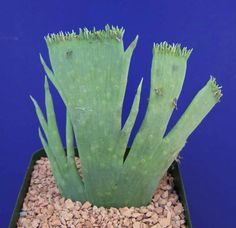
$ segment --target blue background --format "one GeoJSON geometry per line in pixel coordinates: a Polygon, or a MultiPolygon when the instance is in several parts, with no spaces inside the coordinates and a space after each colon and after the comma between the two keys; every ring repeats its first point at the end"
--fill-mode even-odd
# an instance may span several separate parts
{"type": "MultiPolygon", "coordinates": [[[[235,223],[236,201],[235,197],[236,189],[235,174],[236,152],[236,125],[235,121],[236,111],[236,4],[234,0],[229,1],[193,0],[183,1],[166,0],[126,1],[29,1],[1,1],[0,14],[0,120],[0,178],[1,182],[0,193],[0,227],[7,227],[31,154],[41,146],[37,133],[38,122],[28,95],[32,95],[43,105],[43,79],[44,73],[39,61],[39,51],[48,60],[46,47],[43,36],[52,32],[78,30],[79,27],[102,28],[108,23],[114,25],[124,26],[126,30],[124,41],[126,46],[139,33],[140,38],[131,63],[128,86],[129,90],[125,99],[124,108],[124,119],[128,115],[139,77],[144,76],[144,88],[139,116],[132,135],[137,129],[144,115],[149,88],[149,82],[153,42],[167,41],[171,43],[178,42],[194,50],[188,62],[187,74],[183,90],[178,103],[178,110],[171,119],[170,126],[174,124],[196,93],[206,82],[211,74],[215,75],[223,88],[224,95],[221,101],[214,109],[191,136],[182,152],[182,160],[181,165],[194,228],[227,228],[236,227],[235,223]]],[[[57,93],[53,91],[60,128],[64,137],[65,114],[63,105],[57,93]]]]}

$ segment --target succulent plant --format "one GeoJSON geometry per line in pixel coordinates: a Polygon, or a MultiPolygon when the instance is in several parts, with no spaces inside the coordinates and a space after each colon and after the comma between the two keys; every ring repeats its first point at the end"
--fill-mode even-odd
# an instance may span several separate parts
{"type": "Polygon", "coordinates": [[[45,79],[45,94],[46,114],[45,118],[37,102],[31,97],[36,109],[37,115],[44,133],[39,129],[39,136],[46,152],[59,190],[64,197],[83,202],[87,200],[98,206],[110,207],[137,206],[149,204],[160,180],[186,143],[189,136],[218,101],[222,95],[221,90],[212,76],[207,83],[197,94],[180,119],[167,135],[165,135],[168,122],[177,103],[184,82],[187,61],[192,51],[177,44],[170,45],[166,42],[153,45],[153,56],[151,72],[151,85],[148,105],[145,117],[138,132],[135,137],[131,148],[127,154],[126,149],[132,128],[135,122],[139,108],[140,94],[142,87],[142,79],[139,84],[130,113],[122,128],[121,121],[122,108],[131,57],[137,42],[138,35],[125,51],[123,41],[124,29],[107,25],[104,30],[97,30],[80,29],[80,33],[61,33],[48,35],[45,39],[47,44],[52,70],[47,66],[41,55],[41,62],[47,75],[45,79]],[[66,133],[66,151],[62,144],[57,125],[52,98],[50,93],[47,76],[58,91],[66,107],[67,112],[66,133]],[[75,164],[75,142],[79,152],[83,177],[80,176],[75,164]]]}

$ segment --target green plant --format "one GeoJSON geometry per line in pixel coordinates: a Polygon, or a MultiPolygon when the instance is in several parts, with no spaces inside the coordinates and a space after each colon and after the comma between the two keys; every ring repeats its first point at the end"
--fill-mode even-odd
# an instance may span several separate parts
{"type": "Polygon", "coordinates": [[[126,158],[125,153],[129,137],[139,109],[140,93],[142,86],[142,79],[140,82],[134,100],[131,111],[123,127],[121,127],[121,114],[131,57],[139,36],[124,50],[122,38],[124,33],[123,29],[106,26],[104,30],[95,31],[81,30],[79,34],[73,33],[63,33],[48,35],[45,39],[48,47],[52,70],[46,65],[41,55],[41,62],[47,75],[58,91],[64,102],[67,111],[66,134],[66,152],[64,149],[58,131],[52,98],[49,89],[47,78],[45,76],[45,88],[46,120],[36,101],[31,97],[36,109],[37,115],[44,133],[39,129],[39,135],[50,162],[53,174],[61,194],[65,197],[83,202],[87,200],[96,205],[106,207],[139,206],[147,204],[151,201],[152,196],[160,180],[171,164],[176,158],[183,147],[188,137],[223,95],[213,76],[198,93],[180,119],[168,134],[164,136],[168,122],[179,98],[185,76],[187,60],[193,50],[181,49],[180,45],[170,45],[165,42],[153,45],[153,56],[151,72],[151,86],[148,106],[145,118],[129,152],[126,158]],[[75,165],[74,136],[79,151],[83,176],[83,180],[80,176],[75,165]]]}

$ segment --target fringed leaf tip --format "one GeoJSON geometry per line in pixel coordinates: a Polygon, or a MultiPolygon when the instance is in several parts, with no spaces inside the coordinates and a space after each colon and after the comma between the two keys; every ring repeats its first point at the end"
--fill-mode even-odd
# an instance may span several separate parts
{"type": "Polygon", "coordinates": [[[96,30],[94,26],[92,30],[88,30],[87,28],[82,29],[80,28],[78,33],[72,30],[72,32],[62,32],[49,34],[45,37],[44,37],[47,43],[48,44],[69,40],[77,39],[80,40],[98,40],[113,39],[119,42],[122,41],[124,32],[125,31],[122,26],[120,29],[117,25],[116,27],[112,26],[106,25],[104,30],[96,30]]]}
{"type": "Polygon", "coordinates": [[[222,86],[219,86],[216,81],[216,78],[212,76],[210,76],[211,89],[212,89],[213,94],[216,99],[217,102],[219,102],[221,97],[223,96],[222,92],[221,88],[222,90],[222,86]]]}
{"type": "Polygon", "coordinates": [[[181,56],[187,59],[188,59],[193,49],[187,49],[187,47],[185,47],[181,49],[181,45],[179,44],[169,44],[165,41],[158,44],[159,43],[154,43],[153,48],[154,53],[159,53],[168,55],[177,56],[181,56]]]}

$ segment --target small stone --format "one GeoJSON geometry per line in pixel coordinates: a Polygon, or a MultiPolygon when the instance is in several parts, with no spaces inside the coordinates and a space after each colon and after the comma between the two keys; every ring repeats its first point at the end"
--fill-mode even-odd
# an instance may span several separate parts
{"type": "Polygon", "coordinates": [[[152,223],[155,224],[158,222],[159,218],[159,216],[157,214],[153,213],[153,215],[151,217],[152,223]]]}
{"type": "Polygon", "coordinates": [[[60,204],[64,205],[65,203],[65,198],[63,197],[59,199],[60,204]]]}
{"type": "Polygon", "coordinates": [[[151,204],[146,207],[150,210],[154,210],[155,209],[154,205],[151,204]]]}
{"type": "Polygon", "coordinates": [[[71,212],[63,211],[61,213],[62,218],[66,220],[67,221],[71,220],[73,218],[73,214],[71,212]]]}
{"type": "Polygon", "coordinates": [[[93,206],[92,209],[93,211],[97,211],[98,209],[98,207],[97,206],[93,206]]]}
{"type": "Polygon", "coordinates": [[[108,222],[106,226],[106,228],[113,228],[114,226],[113,227],[112,222],[108,222]]]}
{"type": "Polygon", "coordinates": [[[175,225],[180,226],[181,225],[180,220],[178,220],[174,222],[177,224],[175,225]]]}
{"type": "Polygon", "coordinates": [[[130,220],[127,218],[126,217],[123,221],[123,225],[126,226],[128,226],[128,228],[130,224],[130,220]]]}
{"type": "Polygon", "coordinates": [[[121,214],[126,217],[131,217],[132,215],[132,213],[130,209],[126,207],[122,208],[119,209],[121,214]]]}
{"type": "Polygon", "coordinates": [[[162,228],[160,224],[158,223],[153,226],[150,227],[152,228],[162,228]]]}
{"type": "Polygon", "coordinates": [[[41,227],[42,228],[49,228],[49,227],[48,223],[43,223],[41,227]]]}
{"type": "Polygon", "coordinates": [[[159,199],[158,203],[162,206],[166,205],[167,201],[166,199],[161,199],[163,198],[159,199]]]}
{"type": "Polygon", "coordinates": [[[87,211],[82,211],[81,213],[81,217],[86,220],[88,219],[88,215],[87,211]]]}
{"type": "Polygon", "coordinates": [[[82,208],[82,203],[78,201],[76,201],[74,207],[75,210],[80,210],[81,206],[82,208]]]}
{"type": "Polygon", "coordinates": [[[154,197],[154,201],[158,201],[160,199],[161,195],[159,194],[155,194],[154,197]]]}
{"type": "Polygon", "coordinates": [[[172,203],[173,202],[168,201],[166,205],[169,207],[171,207],[172,203]]]}
{"type": "Polygon", "coordinates": [[[25,211],[21,211],[20,213],[20,217],[24,217],[27,216],[27,212],[25,211]]]}
{"type": "Polygon", "coordinates": [[[32,222],[31,226],[33,227],[31,228],[37,228],[39,226],[40,220],[38,219],[34,219],[32,222]]]}
{"type": "Polygon", "coordinates": [[[59,203],[55,203],[54,206],[55,209],[59,211],[61,210],[61,207],[59,203]]]}
{"type": "Polygon", "coordinates": [[[80,212],[76,210],[72,210],[74,211],[72,212],[74,216],[76,219],[80,218],[80,212]]]}
{"type": "Polygon", "coordinates": [[[71,199],[67,199],[65,202],[65,208],[70,209],[68,210],[72,210],[74,208],[74,204],[71,199]]]}
{"type": "Polygon", "coordinates": [[[100,210],[100,214],[104,217],[107,217],[107,210],[104,208],[100,210]]]}
{"type": "Polygon", "coordinates": [[[162,194],[162,198],[166,199],[168,196],[168,191],[166,191],[162,194]]]}
{"type": "Polygon", "coordinates": [[[95,224],[96,220],[93,216],[92,218],[91,216],[90,221],[92,224],[95,224]]]}
{"type": "Polygon", "coordinates": [[[138,211],[140,211],[140,213],[146,213],[150,211],[146,208],[142,208],[138,211]]]}
{"type": "Polygon", "coordinates": [[[133,223],[133,228],[141,228],[141,223],[140,222],[137,222],[133,223]]]}
{"type": "Polygon", "coordinates": [[[170,201],[174,204],[177,202],[178,198],[178,196],[173,194],[172,194],[170,198],[169,197],[169,201],[170,201]]]}
{"type": "Polygon", "coordinates": [[[23,226],[27,226],[25,227],[29,226],[30,220],[26,218],[19,218],[18,223],[23,226]]]}
{"type": "MultiPolygon", "coordinates": [[[[119,215],[120,213],[120,211],[116,208],[112,207],[111,206],[110,211],[112,211],[112,213],[119,215]]],[[[131,211],[134,209],[130,208],[128,209],[131,211]]]]}
{"type": "Polygon", "coordinates": [[[37,195],[37,192],[35,190],[31,190],[30,189],[29,194],[33,196],[37,195]]]}
{"type": "Polygon", "coordinates": [[[84,225],[85,225],[86,228],[93,228],[93,226],[90,221],[86,221],[84,225]]]}
{"type": "Polygon", "coordinates": [[[148,227],[145,223],[141,223],[141,228],[148,228],[148,227]]]}
{"type": "Polygon", "coordinates": [[[151,217],[153,213],[154,212],[150,212],[150,211],[146,213],[146,217],[151,217]]]}
{"type": "Polygon", "coordinates": [[[141,215],[143,214],[137,213],[133,213],[132,216],[134,218],[136,218],[140,216],[141,215]]]}
{"type": "Polygon", "coordinates": [[[180,220],[180,216],[176,215],[175,218],[175,220],[180,220]]]}
{"type": "Polygon", "coordinates": [[[174,207],[174,211],[176,215],[180,215],[182,213],[183,209],[182,205],[179,204],[174,207]]]}
{"type": "Polygon", "coordinates": [[[159,221],[160,225],[165,228],[166,226],[167,228],[170,224],[170,223],[166,218],[161,218],[159,221]]]}
{"type": "Polygon", "coordinates": [[[52,215],[54,211],[54,207],[52,205],[48,205],[47,209],[47,213],[50,217],[52,215]]]}
{"type": "Polygon", "coordinates": [[[143,216],[142,214],[135,219],[138,221],[144,220],[143,219],[144,215],[143,216]]]}
{"type": "Polygon", "coordinates": [[[87,209],[92,206],[90,202],[86,201],[82,206],[81,210],[82,209],[87,209]]]}
{"type": "Polygon", "coordinates": [[[167,189],[165,190],[171,190],[172,188],[172,186],[168,184],[167,184],[165,188],[167,189]]]}
{"type": "Polygon", "coordinates": [[[163,212],[163,208],[162,207],[158,207],[154,210],[159,214],[162,214],[163,212]]]}
{"type": "Polygon", "coordinates": [[[181,219],[185,219],[185,217],[184,213],[182,213],[179,215],[181,219]]]}
{"type": "Polygon", "coordinates": [[[61,216],[60,219],[61,224],[66,225],[67,223],[64,217],[61,216]]]}
{"type": "Polygon", "coordinates": [[[171,213],[172,212],[168,211],[167,216],[167,218],[161,218],[159,222],[161,225],[161,226],[165,227],[169,227],[167,226],[171,225],[171,213]]]}

